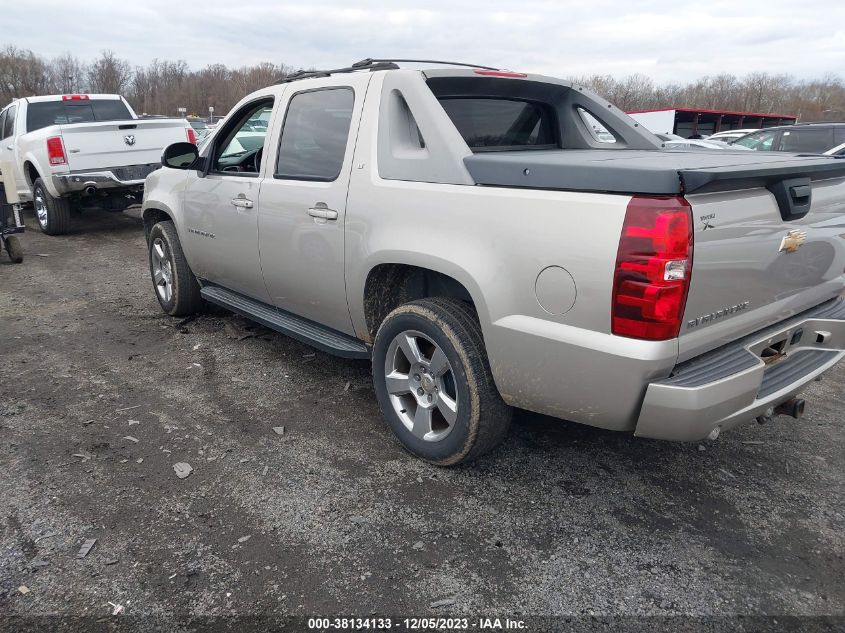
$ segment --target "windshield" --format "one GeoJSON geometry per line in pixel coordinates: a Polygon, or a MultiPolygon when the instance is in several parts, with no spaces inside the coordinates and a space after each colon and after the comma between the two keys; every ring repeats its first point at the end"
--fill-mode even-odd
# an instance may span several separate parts
{"type": "Polygon", "coordinates": [[[771,131],[763,132],[751,134],[734,141],[734,145],[744,146],[750,149],[761,151],[767,151],[772,150],[772,146],[777,132],[771,131]]]}
{"type": "Polygon", "coordinates": [[[124,102],[118,99],[84,99],[86,100],[50,101],[29,103],[27,113],[27,132],[31,132],[48,126],[100,121],[131,120],[132,116],[124,102]]]}

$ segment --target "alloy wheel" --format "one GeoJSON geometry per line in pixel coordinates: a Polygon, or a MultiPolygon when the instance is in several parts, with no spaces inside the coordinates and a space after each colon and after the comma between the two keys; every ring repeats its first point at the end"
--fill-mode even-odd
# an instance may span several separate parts
{"type": "Polygon", "coordinates": [[[151,258],[154,282],[157,292],[162,301],[166,302],[170,302],[173,294],[173,280],[172,267],[165,242],[160,238],[156,238],[153,242],[151,252],[151,258]]]}
{"type": "Polygon", "coordinates": [[[34,201],[34,206],[38,222],[41,228],[46,229],[48,222],[48,210],[44,198],[44,194],[40,188],[35,190],[34,201]]]}
{"type": "Polygon", "coordinates": [[[405,331],[394,337],[387,350],[384,369],[388,396],[395,411],[405,427],[416,437],[425,441],[436,442],[445,438],[455,426],[459,406],[453,369],[445,353],[432,339],[418,331],[405,331]]]}

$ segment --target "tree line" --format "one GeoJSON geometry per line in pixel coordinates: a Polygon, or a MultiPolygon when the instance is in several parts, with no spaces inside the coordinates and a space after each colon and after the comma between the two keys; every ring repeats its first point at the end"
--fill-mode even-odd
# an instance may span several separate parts
{"type": "Polygon", "coordinates": [[[215,116],[224,114],[246,94],[271,84],[293,71],[292,67],[282,64],[263,63],[249,67],[230,68],[222,64],[211,64],[200,70],[191,70],[185,61],[153,60],[147,67],[132,66],[130,62],[117,56],[113,51],[105,49],[95,61],[85,62],[70,53],[49,60],[31,51],[8,46],[0,51],[0,108],[15,98],[46,94],[91,93],[115,93],[123,95],[137,113],[176,116],[179,108],[185,108],[188,115],[208,116],[208,106],[215,107],[215,116]]]}
{"type": "MultiPolygon", "coordinates": [[[[145,67],[135,66],[106,49],[96,60],[86,62],[69,53],[48,60],[30,50],[7,46],[0,53],[0,108],[14,98],[43,94],[84,92],[97,93],[118,93],[124,95],[138,113],[176,116],[179,108],[185,108],[188,115],[208,116],[208,106],[213,106],[216,114],[224,114],[244,95],[273,83],[294,70],[290,65],[267,63],[230,69],[222,64],[212,64],[198,70],[191,70],[185,61],[154,60],[145,67]]],[[[622,78],[603,75],[570,78],[575,82],[592,90],[626,111],[670,107],[689,107],[798,115],[802,121],[845,120],[845,83],[839,75],[828,75],[819,79],[799,79],[790,75],[755,72],[743,77],[725,73],[698,78],[685,83],[658,84],[645,75],[637,74],[622,78]]]]}

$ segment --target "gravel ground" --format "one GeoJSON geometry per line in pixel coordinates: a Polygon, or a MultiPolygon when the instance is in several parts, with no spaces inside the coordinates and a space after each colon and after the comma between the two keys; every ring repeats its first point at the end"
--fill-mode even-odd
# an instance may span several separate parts
{"type": "Polygon", "coordinates": [[[783,417],[766,427],[751,424],[700,446],[641,440],[527,413],[518,413],[510,436],[500,449],[476,464],[441,470],[410,457],[394,440],[379,415],[366,362],[339,360],[219,310],[183,322],[162,314],[149,280],[142,227],[136,211],[123,214],[90,213],[76,219],[72,235],[52,238],[27,230],[23,265],[0,264],[0,524],[0,614],[27,618],[46,614],[110,619],[115,605],[124,606],[124,616],[352,615],[627,616],[845,616],[845,433],[843,429],[845,365],[807,389],[808,417],[799,423],[783,417]],[[194,472],[179,480],[172,466],[187,461],[194,472]],[[76,558],[83,541],[98,539],[87,557],[76,558]]]}

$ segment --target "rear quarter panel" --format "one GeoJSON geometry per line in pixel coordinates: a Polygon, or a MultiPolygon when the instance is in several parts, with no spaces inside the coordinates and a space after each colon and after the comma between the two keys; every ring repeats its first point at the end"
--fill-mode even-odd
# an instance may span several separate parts
{"type": "Polygon", "coordinates": [[[29,181],[24,166],[28,163],[32,165],[44,182],[46,187],[51,195],[58,198],[59,194],[53,183],[51,175],[67,173],[69,169],[68,165],[51,166],[47,155],[46,140],[51,136],[60,135],[60,130],[58,126],[51,126],[20,135],[16,141],[17,160],[21,169],[23,186],[19,186],[19,190],[26,194],[26,198],[31,199],[31,192],[30,188],[34,181],[29,181]]]}
{"type": "Polygon", "coordinates": [[[456,279],[468,290],[477,308],[494,377],[500,393],[511,405],[608,428],[632,430],[648,377],[668,374],[677,356],[677,341],[654,343],[616,337],[610,334],[612,283],[619,238],[630,196],[386,180],[378,177],[374,103],[366,103],[352,171],[345,224],[345,251],[347,295],[356,336],[371,342],[363,301],[367,276],[378,264],[401,263],[434,270],[456,279]],[[551,265],[564,268],[573,279],[574,305],[562,314],[550,314],[540,304],[535,290],[539,273],[551,265]]]}

